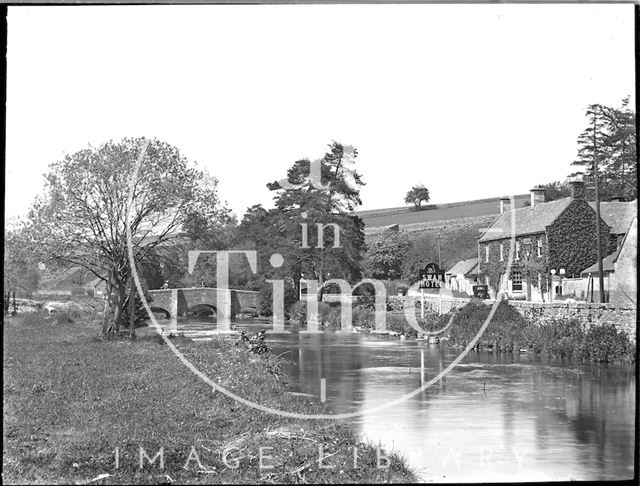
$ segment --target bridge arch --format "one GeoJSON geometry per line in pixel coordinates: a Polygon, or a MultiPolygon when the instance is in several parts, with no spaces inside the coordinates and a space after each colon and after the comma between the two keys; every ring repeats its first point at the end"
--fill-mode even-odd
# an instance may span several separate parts
{"type": "Polygon", "coordinates": [[[187,313],[191,312],[196,314],[201,315],[199,311],[203,311],[204,310],[208,311],[207,315],[211,315],[212,312],[217,319],[218,313],[218,309],[215,305],[208,303],[196,303],[188,306],[187,309],[187,313]]]}
{"type": "Polygon", "coordinates": [[[163,307],[150,305],[150,310],[155,313],[163,313],[165,317],[165,318],[170,319],[171,315],[170,311],[164,308],[163,307]]]}

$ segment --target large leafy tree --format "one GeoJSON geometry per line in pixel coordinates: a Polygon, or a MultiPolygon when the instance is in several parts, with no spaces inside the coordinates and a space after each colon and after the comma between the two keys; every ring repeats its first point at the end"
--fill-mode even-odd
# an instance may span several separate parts
{"type": "Polygon", "coordinates": [[[423,268],[428,262],[438,262],[438,251],[436,239],[433,235],[425,235],[411,241],[411,244],[407,251],[402,264],[402,279],[412,283],[417,281],[419,270],[423,268]]]}
{"type": "Polygon", "coordinates": [[[423,202],[427,202],[430,200],[430,196],[428,188],[421,184],[413,186],[411,190],[406,193],[405,200],[405,204],[414,204],[415,208],[420,208],[422,203],[423,202]]]}
{"type": "Polygon", "coordinates": [[[376,279],[386,279],[391,280],[400,278],[402,273],[402,264],[411,246],[411,243],[408,236],[405,232],[398,231],[386,230],[376,239],[369,245],[364,263],[365,271],[368,277],[376,279]]]}
{"type": "Polygon", "coordinates": [[[44,193],[35,203],[30,213],[32,235],[50,259],[68,265],[76,265],[87,269],[106,282],[108,305],[102,331],[106,334],[118,330],[132,282],[127,243],[127,211],[130,207],[129,225],[132,237],[134,258],[141,267],[163,253],[155,251],[178,236],[194,215],[213,221],[223,220],[228,212],[219,201],[215,179],[207,177],[182,155],[176,148],[161,141],[141,138],[129,138],[116,142],[110,141],[98,147],[91,147],[65,156],[63,160],[51,164],[47,173],[44,193]],[[138,171],[133,170],[142,152],[142,158],[138,171]],[[130,206],[129,200],[130,187],[133,192],[130,206]]]}
{"type": "Polygon", "coordinates": [[[5,291],[29,294],[37,289],[40,281],[41,274],[39,253],[30,240],[28,222],[24,221],[15,221],[10,223],[5,230],[4,245],[3,287],[5,291]]]}

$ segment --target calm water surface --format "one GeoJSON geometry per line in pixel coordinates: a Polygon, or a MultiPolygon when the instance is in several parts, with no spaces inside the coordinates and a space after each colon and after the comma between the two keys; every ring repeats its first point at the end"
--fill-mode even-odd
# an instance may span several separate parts
{"type": "MultiPolygon", "coordinates": [[[[633,478],[635,391],[634,369],[630,367],[593,367],[557,361],[544,362],[525,355],[500,355],[472,353],[440,382],[413,398],[386,410],[349,419],[348,423],[357,433],[389,450],[401,452],[426,481],[473,481],[602,480],[633,478]]],[[[287,371],[298,392],[311,395],[310,399],[320,400],[320,379],[325,378],[327,402],[336,413],[359,411],[386,403],[420,387],[421,353],[424,357],[427,382],[455,358],[460,350],[422,343],[397,341],[367,335],[330,332],[306,334],[293,331],[287,334],[268,333],[267,341],[275,354],[283,353],[290,361],[287,371]]],[[[270,328],[269,323],[246,320],[237,322],[238,328],[254,332],[260,327],[270,328]]],[[[195,329],[213,329],[211,322],[188,320],[180,324],[195,329]]]]}

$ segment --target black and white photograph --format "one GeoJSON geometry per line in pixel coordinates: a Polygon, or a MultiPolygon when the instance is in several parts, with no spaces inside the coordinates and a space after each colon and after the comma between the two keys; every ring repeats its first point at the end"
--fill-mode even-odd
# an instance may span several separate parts
{"type": "Polygon", "coordinates": [[[640,8],[637,2],[604,3],[374,2],[230,2],[212,4],[5,4],[4,136],[3,396],[3,484],[139,484],[512,483],[638,482],[637,301],[637,66],[640,8]]]}

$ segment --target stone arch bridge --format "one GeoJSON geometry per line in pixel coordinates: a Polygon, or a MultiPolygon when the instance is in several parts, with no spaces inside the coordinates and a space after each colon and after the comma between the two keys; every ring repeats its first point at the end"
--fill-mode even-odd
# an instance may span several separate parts
{"type": "Polygon", "coordinates": [[[208,288],[199,288],[185,288],[152,290],[148,292],[153,299],[150,303],[151,310],[164,312],[171,318],[183,316],[190,310],[197,306],[206,306],[215,311],[218,323],[227,323],[242,309],[257,309],[258,291],[252,291],[232,289],[208,288]]]}

